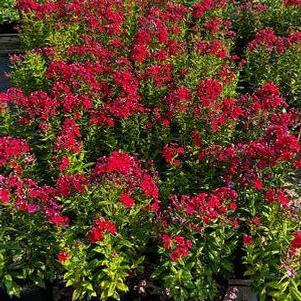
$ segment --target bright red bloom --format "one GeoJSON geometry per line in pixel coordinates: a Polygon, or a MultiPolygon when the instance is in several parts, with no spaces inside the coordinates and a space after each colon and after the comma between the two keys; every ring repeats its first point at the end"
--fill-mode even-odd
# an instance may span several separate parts
{"type": "Polygon", "coordinates": [[[247,46],[249,51],[253,51],[259,47],[263,47],[267,49],[268,51],[272,51],[274,48],[278,53],[282,53],[285,51],[285,47],[283,39],[275,34],[275,32],[270,28],[264,28],[257,32],[255,38],[247,46]]]}
{"type": "Polygon", "coordinates": [[[278,202],[284,206],[284,207],[288,205],[289,204],[289,200],[286,193],[284,189],[280,189],[278,190],[274,189],[270,189],[266,192],[265,197],[266,199],[269,203],[278,202]]]}
{"type": "Polygon", "coordinates": [[[69,259],[70,255],[67,251],[63,250],[61,250],[60,252],[59,250],[58,256],[58,260],[60,263],[64,263],[69,259]]]}
{"type": "Polygon", "coordinates": [[[195,130],[193,130],[190,135],[193,141],[193,145],[196,147],[200,147],[201,145],[201,135],[199,131],[195,130]]]}
{"type": "Polygon", "coordinates": [[[61,161],[59,165],[59,169],[61,172],[67,169],[69,165],[69,161],[68,157],[64,156],[61,161]]]}
{"type": "Polygon", "coordinates": [[[200,81],[198,88],[198,96],[203,106],[207,107],[213,104],[218,98],[222,92],[222,88],[218,81],[214,79],[205,79],[200,81]]]}
{"type": "Polygon", "coordinates": [[[229,209],[235,211],[237,208],[237,203],[236,202],[232,202],[230,203],[229,204],[229,209]]]}
{"type": "Polygon", "coordinates": [[[88,235],[88,239],[91,243],[95,243],[99,241],[103,240],[104,236],[103,238],[103,232],[97,228],[93,228],[88,235]]]}
{"type": "Polygon", "coordinates": [[[122,193],[120,196],[119,200],[123,203],[125,207],[130,208],[132,208],[134,206],[135,202],[133,198],[129,195],[125,193],[122,193]]]}
{"type": "Polygon", "coordinates": [[[168,234],[164,234],[162,235],[163,247],[166,251],[167,250],[171,251],[170,256],[170,258],[174,261],[176,261],[183,257],[185,257],[189,255],[192,244],[191,240],[187,240],[182,236],[178,235],[174,236],[169,236],[168,234]]]}
{"type": "Polygon", "coordinates": [[[9,200],[10,194],[8,189],[0,189],[0,202],[4,203],[5,204],[9,202],[9,200]]]}
{"type": "Polygon", "coordinates": [[[254,241],[252,236],[247,234],[246,233],[243,237],[243,242],[245,245],[249,245],[253,243],[253,241],[254,241]]]}
{"type": "Polygon", "coordinates": [[[78,140],[81,138],[81,135],[78,124],[73,119],[69,118],[65,119],[62,125],[62,128],[60,136],[57,139],[56,143],[56,147],[59,149],[64,150],[68,149],[75,153],[80,151],[80,144],[78,140]]]}
{"type": "Polygon", "coordinates": [[[67,197],[73,192],[75,192],[82,193],[85,189],[85,188],[88,184],[88,180],[86,176],[82,174],[76,174],[72,175],[65,175],[58,177],[56,183],[57,195],[61,195],[67,197]]]}
{"type": "Polygon", "coordinates": [[[261,104],[262,109],[269,110],[278,107],[282,107],[286,105],[286,103],[282,97],[281,97],[279,89],[275,84],[271,83],[265,83],[264,85],[257,90],[254,96],[256,100],[258,100],[261,104]]]}
{"type": "Polygon", "coordinates": [[[98,218],[93,221],[94,225],[94,226],[91,230],[88,235],[88,239],[91,243],[95,243],[99,241],[103,240],[105,232],[106,233],[116,234],[117,232],[117,230],[115,224],[109,220],[107,220],[101,217],[98,218]]]}
{"type": "Polygon", "coordinates": [[[301,7],[301,0],[284,0],[284,4],[287,6],[292,6],[301,7]]]}
{"type": "Polygon", "coordinates": [[[180,165],[180,160],[176,159],[180,155],[184,154],[185,151],[183,147],[178,146],[174,145],[166,145],[163,149],[163,153],[162,151],[163,157],[167,163],[169,163],[172,165],[176,167],[180,165]]]}
{"type": "Polygon", "coordinates": [[[261,179],[259,178],[257,178],[253,180],[253,185],[256,190],[262,190],[263,188],[263,184],[261,179]]]}
{"type": "Polygon", "coordinates": [[[215,9],[220,8],[226,5],[228,1],[229,0],[202,0],[193,5],[193,11],[192,13],[193,17],[197,18],[201,18],[206,12],[215,9]]]}
{"type": "Polygon", "coordinates": [[[58,213],[54,213],[53,215],[50,215],[49,220],[50,222],[59,227],[68,225],[69,223],[69,218],[65,216],[63,216],[58,213]]]}
{"type": "Polygon", "coordinates": [[[158,199],[159,197],[159,190],[154,180],[150,175],[146,174],[144,174],[141,184],[141,188],[146,196],[154,199],[158,199]]]}
{"type": "Polygon", "coordinates": [[[29,146],[24,140],[10,137],[0,137],[0,165],[2,165],[6,164],[9,160],[14,159],[15,159],[28,152],[30,151],[29,146]]]}
{"type": "Polygon", "coordinates": [[[121,151],[113,151],[108,159],[103,163],[99,162],[96,167],[95,170],[95,174],[100,174],[108,172],[115,172],[123,174],[129,174],[133,172],[137,167],[137,165],[133,157],[132,157],[126,153],[121,151]]]}
{"type": "Polygon", "coordinates": [[[147,57],[149,53],[148,50],[145,45],[138,44],[137,46],[136,44],[132,51],[132,57],[135,62],[140,63],[144,62],[147,57]]]}
{"type": "Polygon", "coordinates": [[[291,242],[291,248],[296,249],[300,249],[301,247],[301,232],[299,231],[298,231],[294,233],[294,237],[292,241],[291,242]]]}

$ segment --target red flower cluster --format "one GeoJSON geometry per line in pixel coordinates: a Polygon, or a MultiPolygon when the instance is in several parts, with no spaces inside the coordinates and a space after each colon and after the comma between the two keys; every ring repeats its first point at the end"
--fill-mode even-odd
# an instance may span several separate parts
{"type": "Polygon", "coordinates": [[[205,41],[201,40],[196,44],[196,48],[198,52],[198,53],[203,55],[206,54],[210,54],[214,56],[222,59],[226,59],[229,55],[229,51],[226,45],[225,45],[219,40],[215,40],[212,42],[205,41]]]}
{"type": "Polygon", "coordinates": [[[59,251],[58,255],[57,258],[58,256],[58,261],[61,263],[65,263],[67,260],[68,262],[68,260],[70,256],[69,252],[64,250],[60,250],[62,251],[59,251]]]}
{"type": "Polygon", "coordinates": [[[94,225],[88,235],[88,240],[92,243],[96,243],[99,241],[103,240],[105,232],[106,233],[116,234],[117,232],[116,226],[112,222],[101,217],[100,217],[96,219],[95,219],[93,223],[94,225]]]}
{"type": "Polygon", "coordinates": [[[16,159],[23,155],[27,155],[25,154],[29,152],[30,149],[29,146],[26,141],[25,141],[21,139],[9,137],[0,137],[0,167],[1,165],[5,165],[12,159],[16,159]]]}
{"type": "Polygon", "coordinates": [[[123,193],[121,194],[119,200],[120,198],[121,203],[123,203],[126,208],[131,208],[135,205],[135,201],[130,195],[126,193],[123,193]]]}
{"type": "Polygon", "coordinates": [[[277,190],[273,189],[270,189],[266,192],[265,197],[268,203],[279,202],[282,206],[286,206],[289,204],[289,200],[286,193],[284,189],[277,190]]]}
{"type": "Polygon", "coordinates": [[[257,32],[255,38],[248,45],[248,50],[251,51],[255,50],[258,47],[263,47],[270,51],[274,50],[279,53],[283,53],[285,50],[285,46],[282,38],[277,36],[271,28],[266,28],[257,32]]]}
{"type": "Polygon", "coordinates": [[[79,152],[80,150],[80,144],[77,140],[81,138],[81,134],[79,128],[77,124],[73,119],[69,118],[65,119],[62,125],[61,135],[57,137],[56,145],[57,149],[64,150],[68,149],[69,150],[73,152],[79,152]]]}
{"type": "Polygon", "coordinates": [[[198,86],[198,96],[203,106],[207,107],[210,106],[214,105],[217,100],[221,94],[223,90],[222,87],[217,80],[213,79],[205,79],[201,80],[198,86]]]}
{"type": "Polygon", "coordinates": [[[176,261],[180,259],[189,255],[192,244],[191,240],[187,240],[182,236],[178,235],[174,236],[169,236],[168,234],[164,234],[162,235],[163,247],[164,249],[170,251],[170,258],[174,261],[176,261]]]}
{"type": "Polygon", "coordinates": [[[301,247],[301,231],[298,231],[294,233],[294,237],[292,241],[291,242],[291,247],[293,250],[300,249],[301,247]]]}
{"type": "Polygon", "coordinates": [[[183,195],[179,198],[176,196],[172,196],[170,200],[171,201],[172,211],[169,213],[176,212],[183,212],[185,217],[195,217],[197,221],[201,220],[205,224],[215,220],[221,217],[226,215],[228,211],[236,211],[237,206],[234,200],[236,199],[238,195],[236,191],[230,188],[225,187],[221,187],[216,189],[210,193],[206,193],[202,192],[194,196],[183,195]]]}
{"type": "Polygon", "coordinates": [[[232,24],[230,20],[226,20],[218,17],[213,17],[215,18],[210,19],[204,23],[204,28],[210,31],[210,33],[214,35],[225,32],[225,35],[229,37],[230,37],[236,34],[231,30],[227,29],[230,28],[232,24]]]}
{"type": "Polygon", "coordinates": [[[10,194],[8,189],[0,189],[0,201],[4,204],[8,203],[9,201],[10,194]]]}
{"type": "Polygon", "coordinates": [[[86,176],[82,174],[76,174],[72,175],[63,175],[57,178],[56,185],[56,191],[57,195],[66,197],[70,196],[73,191],[78,193],[82,193],[85,189],[88,184],[88,180],[86,176]]]}
{"type": "Polygon", "coordinates": [[[247,234],[246,233],[243,237],[243,243],[246,245],[251,245],[254,241],[252,236],[247,234]]]}
{"type": "Polygon", "coordinates": [[[270,110],[275,108],[280,107],[286,106],[286,103],[282,97],[281,97],[279,89],[275,84],[271,83],[266,83],[261,87],[260,87],[254,95],[253,98],[253,108],[256,110],[270,110]]]}
{"type": "Polygon", "coordinates": [[[193,5],[193,10],[192,14],[195,18],[199,18],[203,17],[206,12],[211,10],[220,8],[224,6],[228,3],[228,0],[201,0],[193,5]]]}
{"type": "MultiPolygon", "coordinates": [[[[115,151],[107,158],[100,158],[93,171],[94,176],[103,176],[108,177],[117,183],[122,179],[125,186],[124,190],[128,193],[134,192],[137,189],[141,190],[146,197],[153,200],[152,208],[153,210],[158,209],[159,201],[159,190],[155,181],[153,177],[149,173],[142,169],[140,167],[133,157],[126,153],[121,151],[115,151]]],[[[125,201],[125,196],[120,200],[124,203],[133,205],[135,202],[129,201],[128,196],[127,196],[125,201]]]]}
{"type": "Polygon", "coordinates": [[[94,175],[99,175],[105,173],[116,173],[124,175],[136,174],[140,175],[141,171],[138,166],[134,158],[128,154],[124,152],[120,151],[113,151],[109,157],[107,158],[100,158],[94,170],[94,175]]]}
{"type": "Polygon", "coordinates": [[[292,6],[301,7],[301,0],[284,0],[284,4],[287,6],[292,6]]]}
{"type": "Polygon", "coordinates": [[[247,47],[249,51],[253,51],[259,47],[263,47],[264,48],[271,52],[271,51],[275,50],[278,54],[282,54],[283,53],[290,47],[297,44],[297,45],[301,43],[301,39],[300,32],[294,32],[287,36],[288,37],[283,37],[277,36],[273,30],[273,29],[269,28],[265,28],[257,32],[255,38],[250,42],[249,43],[247,47]]]}
{"type": "Polygon", "coordinates": [[[165,145],[163,149],[163,157],[167,163],[169,163],[174,166],[176,167],[180,165],[180,161],[181,160],[177,159],[179,155],[181,155],[185,153],[185,149],[182,147],[175,145],[165,145]]]}

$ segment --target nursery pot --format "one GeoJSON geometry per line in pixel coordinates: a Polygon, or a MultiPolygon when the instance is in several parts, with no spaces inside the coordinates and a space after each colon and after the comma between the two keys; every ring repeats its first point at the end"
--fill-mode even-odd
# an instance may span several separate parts
{"type": "Polygon", "coordinates": [[[20,47],[19,40],[19,35],[16,33],[3,33],[1,34],[0,35],[0,55],[3,54],[9,54],[16,53],[18,52],[20,47]]]}
{"type": "Polygon", "coordinates": [[[0,92],[5,92],[9,87],[10,86],[9,81],[6,75],[8,73],[9,69],[9,55],[15,53],[19,52],[19,35],[15,33],[11,34],[5,33],[7,34],[0,34],[0,92]]]}
{"type": "Polygon", "coordinates": [[[3,301],[53,301],[52,287],[50,286],[45,289],[43,289],[35,287],[27,286],[29,287],[24,287],[24,288],[21,293],[20,298],[14,297],[10,298],[4,291],[0,289],[0,300],[3,301]]]}
{"type": "Polygon", "coordinates": [[[6,24],[1,24],[0,27],[0,34],[7,34],[16,33],[17,31],[18,23],[4,23],[6,24]]]}

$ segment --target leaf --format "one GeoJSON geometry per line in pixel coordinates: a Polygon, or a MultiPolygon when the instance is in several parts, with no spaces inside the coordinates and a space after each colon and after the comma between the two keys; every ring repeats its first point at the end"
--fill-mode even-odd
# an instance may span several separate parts
{"type": "Polygon", "coordinates": [[[82,294],[79,290],[75,289],[73,292],[72,296],[72,300],[76,300],[80,299],[80,298],[82,294]]]}
{"type": "Polygon", "coordinates": [[[118,282],[120,283],[117,283],[117,289],[123,292],[124,292],[128,291],[128,287],[122,282],[118,282]]]}

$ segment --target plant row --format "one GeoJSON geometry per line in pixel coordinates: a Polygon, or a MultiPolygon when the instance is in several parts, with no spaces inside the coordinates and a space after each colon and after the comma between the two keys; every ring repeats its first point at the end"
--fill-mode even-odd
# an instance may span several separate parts
{"type": "Polygon", "coordinates": [[[14,86],[0,96],[0,285],[11,295],[19,295],[24,285],[33,284],[42,287],[48,282],[62,281],[73,290],[73,300],[118,298],[129,290],[173,300],[217,300],[221,284],[234,275],[237,253],[242,254],[244,276],[251,279],[262,300],[301,301],[301,243],[300,200],[298,185],[292,184],[301,165],[299,134],[300,121],[301,65],[301,10],[300,1],[251,1],[241,2],[222,0],[185,1],[109,0],[64,0],[46,1],[18,0],[22,21],[21,38],[23,53],[12,57],[10,78],[14,86]]]}

